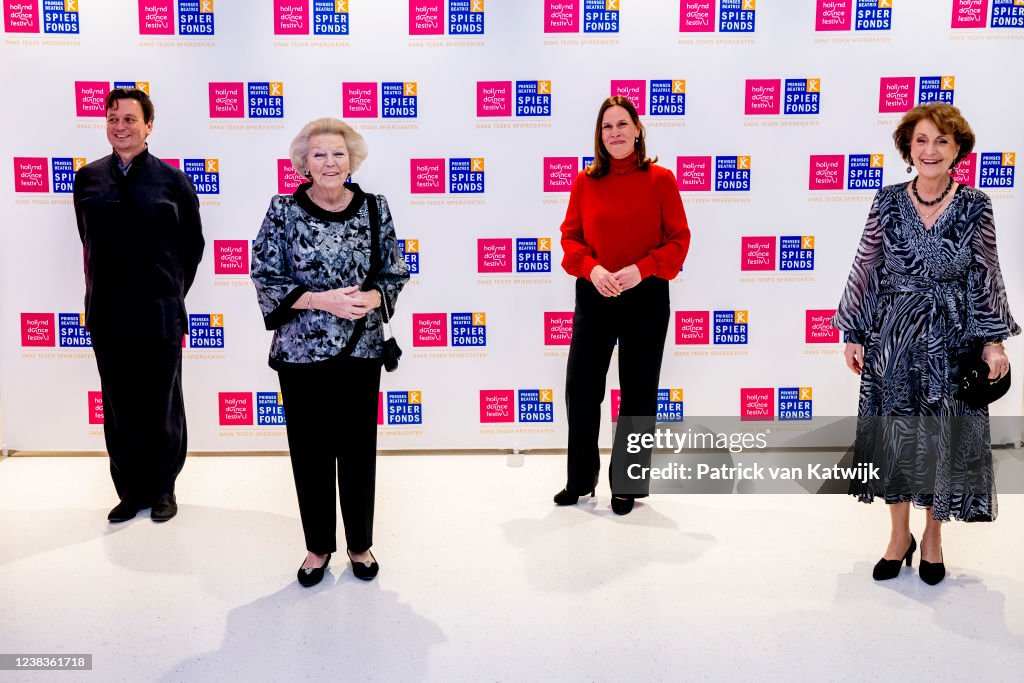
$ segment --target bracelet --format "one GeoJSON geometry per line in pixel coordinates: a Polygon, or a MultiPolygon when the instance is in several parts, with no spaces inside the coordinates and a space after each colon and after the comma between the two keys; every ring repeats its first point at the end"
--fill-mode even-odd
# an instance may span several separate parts
{"type": "Polygon", "coordinates": [[[1001,348],[1004,348],[1004,343],[1001,341],[986,341],[983,346],[997,346],[1001,348]]]}
{"type": "Polygon", "coordinates": [[[312,310],[311,305],[313,293],[309,291],[307,298],[306,309],[308,310],[312,310]]]}

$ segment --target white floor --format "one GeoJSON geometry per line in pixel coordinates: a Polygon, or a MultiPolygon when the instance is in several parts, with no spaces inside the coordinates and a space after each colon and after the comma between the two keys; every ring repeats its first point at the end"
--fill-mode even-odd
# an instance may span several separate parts
{"type": "MultiPolygon", "coordinates": [[[[293,575],[305,555],[287,458],[190,458],[178,483],[179,517],[157,526],[144,514],[126,524],[108,525],[104,516],[115,501],[103,458],[10,458],[0,461],[0,653],[92,653],[93,672],[0,672],[1,681],[236,681],[365,680],[397,681],[810,680],[1019,680],[1024,669],[1024,495],[1003,495],[996,524],[946,525],[944,546],[949,575],[938,587],[925,586],[910,568],[892,582],[875,583],[869,575],[888,538],[885,506],[863,506],[844,496],[786,495],[660,496],[649,498],[625,518],[611,514],[606,487],[593,503],[556,509],[549,500],[563,481],[564,457],[528,455],[522,468],[509,468],[502,456],[387,456],[379,458],[375,553],[383,569],[374,583],[356,581],[343,557],[335,556],[327,579],[313,590],[298,587],[293,575]]],[[[924,525],[915,511],[914,529],[924,525]]]]}

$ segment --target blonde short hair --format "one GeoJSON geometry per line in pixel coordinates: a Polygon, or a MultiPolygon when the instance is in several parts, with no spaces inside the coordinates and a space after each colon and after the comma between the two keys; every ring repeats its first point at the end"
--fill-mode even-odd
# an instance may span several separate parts
{"type": "Polygon", "coordinates": [[[304,126],[292,141],[290,148],[290,160],[294,169],[302,176],[308,171],[307,159],[309,152],[309,142],[312,137],[318,135],[341,135],[344,139],[349,155],[349,169],[354,174],[369,153],[364,138],[349,125],[338,119],[326,117],[311,121],[304,126]]]}

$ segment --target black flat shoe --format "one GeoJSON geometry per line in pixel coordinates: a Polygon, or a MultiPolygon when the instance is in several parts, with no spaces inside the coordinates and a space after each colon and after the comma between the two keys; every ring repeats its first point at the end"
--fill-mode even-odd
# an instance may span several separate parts
{"type": "Polygon", "coordinates": [[[634,497],[625,497],[627,498],[613,496],[611,500],[611,506],[614,513],[618,515],[625,515],[632,511],[635,501],[634,497]]]}
{"type": "Polygon", "coordinates": [[[160,496],[152,506],[151,513],[151,520],[158,522],[164,522],[169,520],[177,514],[178,508],[176,503],[176,499],[173,493],[165,493],[160,496]]]}
{"type": "MultiPolygon", "coordinates": [[[[945,576],[945,570],[944,561],[933,563],[926,561],[922,558],[919,567],[919,575],[922,581],[929,585],[934,586],[943,580],[945,576]]],[[[940,549],[940,557],[942,556],[940,549]]]]}
{"type": "Polygon", "coordinates": [[[320,583],[323,579],[332,555],[328,553],[322,566],[318,568],[303,569],[301,566],[297,573],[297,581],[304,587],[310,587],[320,583]]]}
{"type": "Polygon", "coordinates": [[[873,570],[873,577],[875,581],[887,580],[895,578],[899,575],[904,562],[907,566],[911,565],[913,555],[917,548],[916,540],[911,533],[911,542],[907,550],[902,559],[896,560],[887,560],[884,557],[877,562],[873,570]]]}
{"type": "Polygon", "coordinates": [[[372,560],[369,565],[363,562],[359,562],[352,559],[351,551],[347,551],[352,566],[353,574],[359,579],[367,581],[374,579],[377,575],[379,571],[379,565],[371,551],[370,554],[372,560]]]}
{"type": "MultiPolygon", "coordinates": [[[[565,488],[555,495],[553,499],[555,504],[559,506],[565,506],[574,505],[578,503],[580,496],[571,494],[565,488]]],[[[583,494],[592,497],[595,495],[595,490],[593,489],[587,494],[583,494]]]]}
{"type": "Polygon", "coordinates": [[[127,499],[123,499],[108,513],[108,520],[112,523],[118,523],[128,521],[134,519],[139,510],[143,509],[144,506],[127,499]]]}

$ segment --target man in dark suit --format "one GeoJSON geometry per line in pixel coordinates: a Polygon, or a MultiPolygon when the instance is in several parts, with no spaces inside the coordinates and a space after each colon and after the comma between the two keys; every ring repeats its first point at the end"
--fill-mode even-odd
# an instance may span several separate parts
{"type": "Polygon", "coordinates": [[[187,175],[150,154],[146,141],[153,128],[154,108],[147,94],[137,89],[113,89],[106,98],[106,133],[114,153],[82,167],[74,179],[74,202],[79,232],[84,248],[85,280],[85,324],[91,335],[101,383],[104,412],[104,433],[113,481],[120,501],[107,516],[112,523],[133,519],[138,511],[149,506],[154,521],[167,521],[178,512],[173,487],[186,455],[186,428],[181,379],[182,338],[188,326],[184,298],[193,282],[204,248],[198,198],[187,175]]]}

